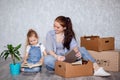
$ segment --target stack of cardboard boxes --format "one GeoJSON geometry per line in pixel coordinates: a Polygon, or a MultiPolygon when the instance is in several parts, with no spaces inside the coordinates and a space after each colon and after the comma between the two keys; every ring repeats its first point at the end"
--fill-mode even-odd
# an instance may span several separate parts
{"type": "MultiPolygon", "coordinates": [[[[86,37],[81,37],[81,47],[85,47],[88,51],[102,68],[103,66],[105,70],[110,71],[120,71],[120,51],[116,50],[114,50],[114,37],[111,37],[101,38],[98,36],[86,36],[88,37],[84,36],[86,37]]],[[[73,65],[70,63],[58,61],[56,61],[55,66],[55,74],[56,74],[63,77],[68,78],[72,77],[87,76],[92,76],[93,74],[93,63],[89,61],[88,62],[87,64],[79,65],[73,65]]]]}
{"type": "Polygon", "coordinates": [[[94,58],[95,58],[98,64],[102,67],[104,67],[105,70],[110,71],[120,71],[120,50],[115,50],[114,47],[114,37],[109,37],[101,38],[98,36],[83,36],[85,37],[81,37],[81,47],[85,47],[88,51],[93,57],[94,58]]]}

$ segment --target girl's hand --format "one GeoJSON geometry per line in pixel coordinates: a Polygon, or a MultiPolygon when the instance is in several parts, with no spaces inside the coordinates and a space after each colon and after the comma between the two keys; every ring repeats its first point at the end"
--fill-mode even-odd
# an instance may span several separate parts
{"type": "Polygon", "coordinates": [[[57,60],[60,61],[64,61],[65,60],[65,56],[58,56],[57,60]]]}
{"type": "Polygon", "coordinates": [[[20,65],[23,65],[27,64],[27,61],[22,61],[24,62],[20,65]]]}
{"type": "Polygon", "coordinates": [[[26,59],[23,63],[23,64],[27,64],[27,63],[26,59]]]}
{"type": "Polygon", "coordinates": [[[43,61],[40,61],[37,63],[43,65],[43,61]]]}

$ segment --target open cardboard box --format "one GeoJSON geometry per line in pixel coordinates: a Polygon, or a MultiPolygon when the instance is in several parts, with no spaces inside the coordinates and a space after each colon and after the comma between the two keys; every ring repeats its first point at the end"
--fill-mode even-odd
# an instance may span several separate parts
{"type": "Polygon", "coordinates": [[[93,74],[93,63],[89,61],[88,60],[87,64],[85,64],[79,65],[81,64],[77,65],[74,65],[70,63],[60,61],[56,61],[55,66],[55,74],[56,74],[63,77],[67,78],[74,77],[87,76],[92,76],[93,74]]]}
{"type": "Polygon", "coordinates": [[[114,37],[107,37],[101,38],[98,36],[85,36],[80,38],[81,42],[81,47],[84,47],[88,50],[103,51],[110,50],[114,50],[114,37]]]}

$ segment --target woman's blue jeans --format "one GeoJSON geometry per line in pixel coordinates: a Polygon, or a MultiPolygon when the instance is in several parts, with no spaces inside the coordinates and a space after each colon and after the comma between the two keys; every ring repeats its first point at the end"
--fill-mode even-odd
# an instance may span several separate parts
{"type": "MultiPolygon", "coordinates": [[[[50,70],[54,70],[55,66],[56,57],[55,59],[52,55],[48,55],[46,56],[45,56],[44,60],[44,64],[45,64],[47,69],[50,70]]],[[[95,60],[84,47],[80,47],[79,50],[83,58],[83,59],[88,60],[89,60],[94,63],[95,62],[97,62],[95,60]]]]}

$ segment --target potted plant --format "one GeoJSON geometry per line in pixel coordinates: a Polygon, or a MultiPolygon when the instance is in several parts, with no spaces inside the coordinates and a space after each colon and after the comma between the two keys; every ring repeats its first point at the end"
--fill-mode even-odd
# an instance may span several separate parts
{"type": "Polygon", "coordinates": [[[19,50],[21,46],[21,44],[20,44],[15,47],[11,44],[7,44],[7,49],[3,50],[1,54],[0,53],[0,57],[4,58],[6,60],[10,54],[12,60],[12,64],[11,62],[9,66],[10,68],[10,73],[13,75],[18,75],[20,72],[20,63],[17,63],[16,60],[19,61],[21,59],[19,50]]]}

